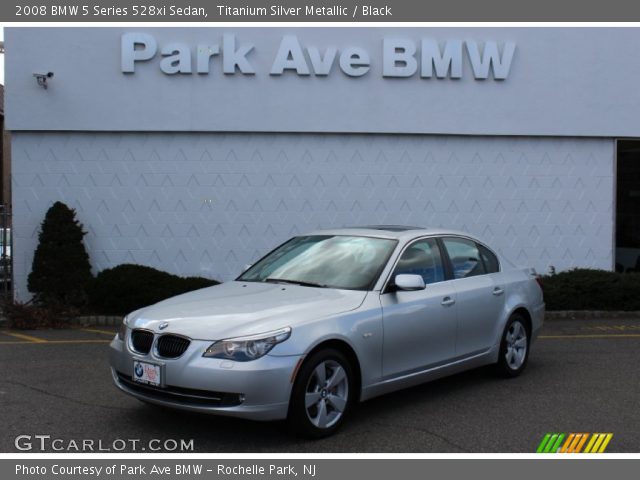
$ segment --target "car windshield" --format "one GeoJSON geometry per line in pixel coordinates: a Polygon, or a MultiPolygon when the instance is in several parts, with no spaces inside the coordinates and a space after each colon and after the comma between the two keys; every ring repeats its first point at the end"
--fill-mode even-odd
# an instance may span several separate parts
{"type": "Polygon", "coordinates": [[[295,237],[273,251],[250,268],[237,279],[241,281],[287,283],[306,286],[358,290],[368,290],[372,288],[394,249],[398,241],[389,239],[355,236],[321,235],[295,237]]]}

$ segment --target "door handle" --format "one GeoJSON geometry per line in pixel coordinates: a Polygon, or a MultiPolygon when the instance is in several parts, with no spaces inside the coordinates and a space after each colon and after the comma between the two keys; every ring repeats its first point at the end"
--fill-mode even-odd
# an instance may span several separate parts
{"type": "Polygon", "coordinates": [[[493,295],[498,296],[503,294],[504,293],[504,289],[500,287],[495,287],[493,290],[493,295]]]}
{"type": "Polygon", "coordinates": [[[443,306],[449,306],[454,304],[455,303],[455,299],[454,299],[449,296],[447,296],[442,299],[441,304],[443,306]]]}

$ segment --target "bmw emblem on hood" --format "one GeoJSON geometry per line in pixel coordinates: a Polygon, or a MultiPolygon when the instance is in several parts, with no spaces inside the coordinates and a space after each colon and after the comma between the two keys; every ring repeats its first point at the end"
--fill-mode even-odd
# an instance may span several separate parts
{"type": "Polygon", "coordinates": [[[159,327],[160,330],[163,330],[169,326],[169,323],[168,322],[164,322],[160,324],[159,327]]]}

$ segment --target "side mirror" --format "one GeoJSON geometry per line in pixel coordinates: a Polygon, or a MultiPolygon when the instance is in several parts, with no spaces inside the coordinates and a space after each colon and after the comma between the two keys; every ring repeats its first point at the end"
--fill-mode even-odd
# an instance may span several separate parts
{"type": "Polygon", "coordinates": [[[413,274],[399,274],[395,276],[395,285],[398,290],[407,291],[411,291],[424,290],[426,287],[423,277],[421,275],[413,274]]]}
{"type": "Polygon", "coordinates": [[[248,269],[252,267],[252,264],[245,264],[242,268],[241,274],[242,273],[243,273],[247,271],[248,269]]]}

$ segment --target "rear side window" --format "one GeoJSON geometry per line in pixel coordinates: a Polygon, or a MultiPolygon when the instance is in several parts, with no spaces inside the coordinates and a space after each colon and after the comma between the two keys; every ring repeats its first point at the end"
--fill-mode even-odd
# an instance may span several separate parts
{"type": "Polygon", "coordinates": [[[495,254],[488,249],[482,245],[478,245],[481,256],[487,273],[494,273],[499,272],[499,263],[497,258],[495,254]]]}
{"type": "Polygon", "coordinates": [[[448,237],[450,238],[443,238],[443,243],[446,249],[452,264],[453,270],[453,275],[454,279],[465,278],[485,274],[488,272],[484,269],[484,264],[480,256],[480,252],[476,243],[467,239],[448,237]]]}

